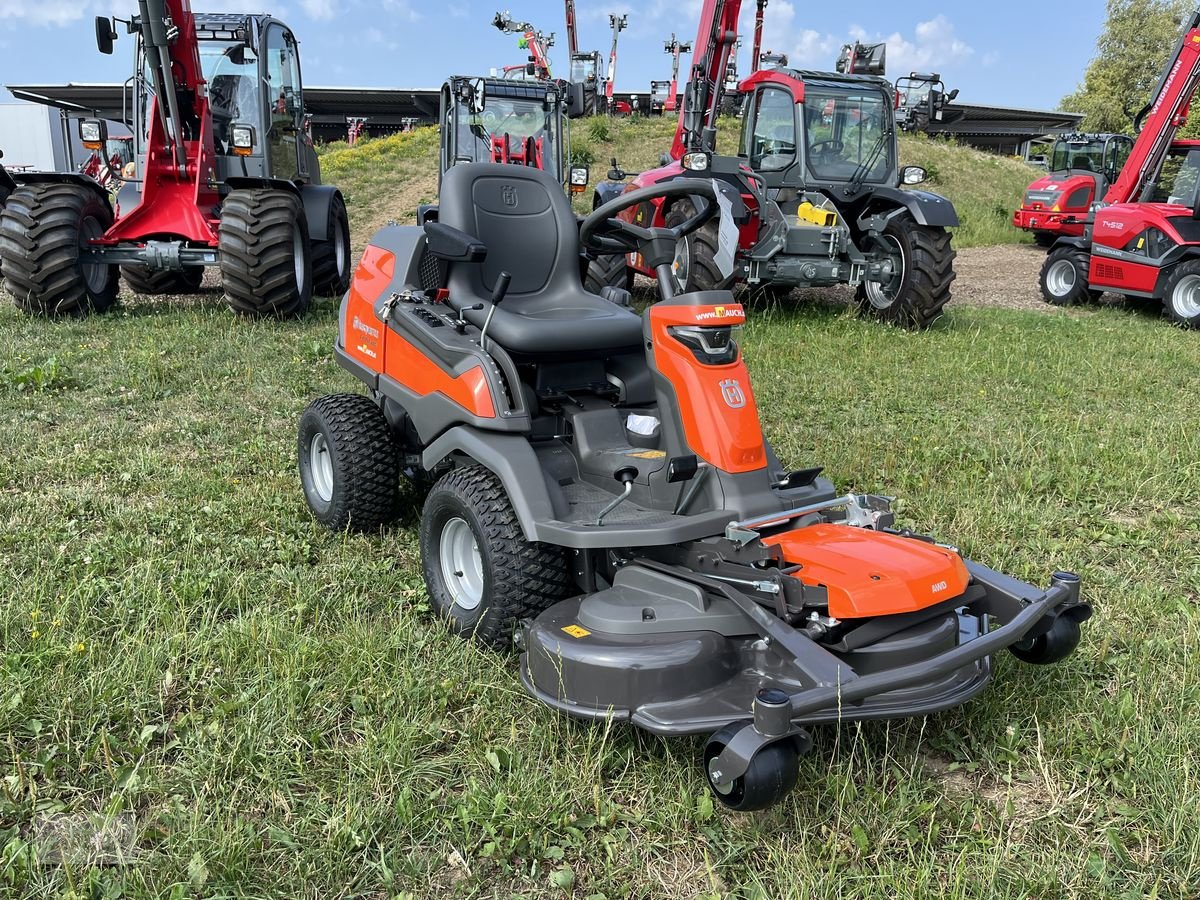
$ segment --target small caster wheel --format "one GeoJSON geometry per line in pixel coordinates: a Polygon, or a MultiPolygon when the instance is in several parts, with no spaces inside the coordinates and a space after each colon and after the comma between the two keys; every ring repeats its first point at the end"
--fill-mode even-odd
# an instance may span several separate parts
{"type": "Polygon", "coordinates": [[[1081,632],[1079,621],[1060,615],[1048,631],[1033,638],[1024,640],[1010,646],[1010,652],[1020,660],[1029,664],[1046,665],[1060,662],[1072,653],[1080,642],[1081,632]]]}
{"type": "Polygon", "coordinates": [[[785,738],[762,748],[751,759],[749,768],[741,777],[728,781],[715,781],[711,772],[712,764],[737,733],[744,727],[753,727],[749,722],[733,722],[712,735],[706,744],[703,757],[706,779],[716,798],[725,806],[736,811],[746,812],[765,809],[781,801],[794,786],[798,775],[798,753],[793,739],[785,738]]]}

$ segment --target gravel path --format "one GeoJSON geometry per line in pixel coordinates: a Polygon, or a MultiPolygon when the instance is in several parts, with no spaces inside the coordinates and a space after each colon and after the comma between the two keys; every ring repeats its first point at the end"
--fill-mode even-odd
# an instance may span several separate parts
{"type": "Polygon", "coordinates": [[[952,306],[990,306],[1044,312],[1055,310],[1042,299],[1039,286],[1040,271],[1047,251],[1032,245],[1017,244],[959,250],[955,263],[957,278],[952,289],[952,306]]]}

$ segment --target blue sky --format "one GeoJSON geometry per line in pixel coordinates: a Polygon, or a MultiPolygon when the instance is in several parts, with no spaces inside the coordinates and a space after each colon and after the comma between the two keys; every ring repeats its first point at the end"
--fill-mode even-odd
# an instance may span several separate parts
{"type": "MultiPolygon", "coordinates": [[[[1055,5],[1054,24],[1031,28],[1030,23],[1045,22],[1046,2],[1011,0],[1001,4],[858,0],[854,4],[769,0],[764,46],[789,53],[793,65],[830,69],[842,43],[852,38],[889,41],[889,75],[894,78],[913,69],[941,71],[949,88],[959,87],[964,101],[1051,109],[1080,81],[1105,17],[1103,0],[1066,0],[1055,5]]],[[[317,85],[431,87],[453,73],[473,74],[524,59],[513,35],[503,35],[489,24],[496,11],[503,9],[559,36],[550,56],[565,76],[567,57],[562,0],[382,0],[279,0],[269,10],[290,24],[302,43],[306,83],[317,85]]],[[[132,41],[121,41],[113,58],[97,54],[92,33],[92,17],[98,13],[130,14],[136,1],[0,0],[0,83],[122,81],[130,74],[132,41]]],[[[629,27],[621,36],[617,81],[620,90],[647,89],[650,80],[670,77],[669,59],[661,46],[674,30],[682,41],[694,39],[700,0],[577,0],[581,49],[600,49],[606,58],[609,46],[608,12],[628,13],[629,27]]],[[[196,10],[264,11],[269,4],[235,0],[195,0],[196,10]]],[[[754,1],[743,0],[743,72],[747,71],[754,1]]]]}

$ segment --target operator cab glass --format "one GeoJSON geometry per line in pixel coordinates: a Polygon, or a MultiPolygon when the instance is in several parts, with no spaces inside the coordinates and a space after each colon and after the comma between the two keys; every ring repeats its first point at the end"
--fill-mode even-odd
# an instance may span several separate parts
{"type": "Polygon", "coordinates": [[[232,154],[230,126],[235,123],[251,125],[260,137],[263,133],[257,84],[258,78],[258,61],[253,50],[242,42],[213,39],[201,39],[199,45],[202,69],[209,88],[209,96],[213,119],[214,137],[217,152],[226,155],[232,154]]]}
{"type": "Polygon", "coordinates": [[[556,178],[560,177],[560,151],[556,140],[554,122],[555,112],[539,100],[501,97],[488,95],[483,113],[473,113],[458,103],[455,112],[455,162],[483,162],[502,161],[506,154],[509,162],[531,165],[540,157],[542,168],[556,178]]]}
{"type": "Polygon", "coordinates": [[[596,70],[596,60],[594,55],[585,55],[571,58],[570,80],[574,83],[587,83],[595,80],[597,75],[596,70]]]}
{"type": "Polygon", "coordinates": [[[740,154],[749,158],[751,167],[757,171],[776,171],[785,169],[795,161],[796,143],[795,105],[791,94],[786,90],[768,87],[755,94],[753,115],[746,117],[746,125],[743,131],[740,154]]]}
{"type": "Polygon", "coordinates": [[[1184,151],[1172,151],[1165,161],[1151,201],[1193,207],[1197,201],[1197,189],[1200,184],[1200,149],[1191,149],[1184,151]]]}
{"type": "Polygon", "coordinates": [[[883,183],[894,170],[891,111],[882,91],[869,89],[828,87],[809,83],[806,88],[803,110],[805,122],[805,142],[808,169],[814,178],[821,181],[841,182],[860,177],[863,182],[883,183]]]}

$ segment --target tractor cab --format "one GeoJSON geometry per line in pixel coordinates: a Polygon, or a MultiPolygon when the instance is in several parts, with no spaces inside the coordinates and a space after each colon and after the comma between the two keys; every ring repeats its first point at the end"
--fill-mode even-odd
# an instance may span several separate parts
{"type": "MultiPolygon", "coordinates": [[[[566,163],[569,141],[568,119],[582,114],[584,105],[584,84],[577,83],[454,76],[442,86],[440,111],[441,141],[440,174],[444,175],[451,166],[466,162],[493,162],[532,167],[547,171],[560,183],[568,180],[566,163]]],[[[572,185],[579,176],[586,188],[587,170],[582,168],[582,174],[572,171],[572,185]]]]}
{"type": "Polygon", "coordinates": [[[1013,224],[1017,227],[1032,232],[1037,242],[1047,246],[1060,236],[1076,237],[1083,236],[1092,205],[1103,199],[1110,186],[1117,180],[1134,147],[1134,140],[1124,134],[1067,134],[1056,139],[1049,161],[1049,173],[1031,183],[1027,189],[1021,208],[1014,213],[1013,224]]]}
{"type": "Polygon", "coordinates": [[[912,73],[896,80],[896,120],[900,129],[907,132],[925,130],[932,124],[947,122],[947,106],[955,100],[960,92],[956,89],[948,92],[939,73],[912,73]]]}
{"type": "MultiPolygon", "coordinates": [[[[892,92],[889,83],[881,77],[802,72],[790,69],[759,70],[740,85],[745,98],[740,154],[763,180],[772,198],[807,189],[821,191],[840,204],[849,203],[900,182],[892,92]]],[[[910,183],[920,181],[918,169],[910,183]]]]}
{"type": "Polygon", "coordinates": [[[1132,149],[1134,140],[1126,135],[1114,134],[1075,134],[1058,138],[1054,145],[1050,161],[1050,172],[1056,175],[1091,173],[1100,175],[1107,184],[1115,181],[1132,149]]]}

